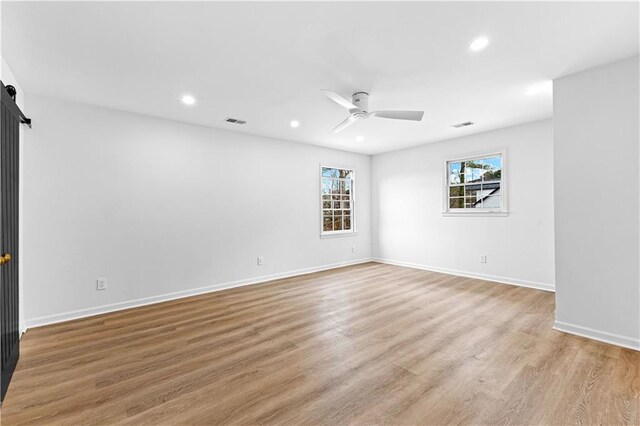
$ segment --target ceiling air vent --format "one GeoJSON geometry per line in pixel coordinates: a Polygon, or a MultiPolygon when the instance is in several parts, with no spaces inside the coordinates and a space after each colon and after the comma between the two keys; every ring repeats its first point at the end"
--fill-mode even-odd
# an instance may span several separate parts
{"type": "Polygon", "coordinates": [[[246,123],[246,121],[229,117],[228,117],[223,121],[230,123],[241,125],[247,124],[246,123]]]}
{"type": "Polygon", "coordinates": [[[474,122],[469,121],[467,122],[459,123],[452,126],[452,127],[456,128],[460,128],[470,126],[474,124],[474,122]]]}

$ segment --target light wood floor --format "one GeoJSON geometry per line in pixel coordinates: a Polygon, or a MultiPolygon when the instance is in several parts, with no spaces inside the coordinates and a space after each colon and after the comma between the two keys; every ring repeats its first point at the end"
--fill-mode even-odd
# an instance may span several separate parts
{"type": "Polygon", "coordinates": [[[22,355],[2,410],[2,424],[284,424],[585,424],[640,424],[640,353],[552,331],[554,300],[552,293],[393,266],[371,263],[190,298],[31,330],[22,339],[22,355]]]}

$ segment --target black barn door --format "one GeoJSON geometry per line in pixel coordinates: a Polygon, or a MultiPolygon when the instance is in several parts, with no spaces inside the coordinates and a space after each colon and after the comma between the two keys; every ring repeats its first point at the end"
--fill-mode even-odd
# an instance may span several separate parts
{"type": "Polygon", "coordinates": [[[19,164],[19,127],[21,122],[29,124],[30,120],[26,119],[13,100],[4,85],[0,82],[1,97],[0,146],[0,304],[0,323],[1,335],[0,339],[1,363],[1,400],[4,400],[5,395],[19,356],[19,303],[18,264],[19,164]]]}

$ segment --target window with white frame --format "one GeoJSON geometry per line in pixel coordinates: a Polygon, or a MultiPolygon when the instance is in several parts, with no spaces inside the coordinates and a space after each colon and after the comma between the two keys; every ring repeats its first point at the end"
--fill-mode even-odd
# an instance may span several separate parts
{"type": "Polygon", "coordinates": [[[446,188],[446,212],[453,213],[458,212],[462,213],[485,212],[506,212],[505,201],[506,197],[504,181],[504,153],[498,152],[489,154],[447,161],[446,166],[447,183],[446,188]]]}
{"type": "Polygon", "coordinates": [[[355,176],[354,170],[342,168],[322,166],[321,171],[321,235],[340,234],[355,233],[354,212],[354,198],[355,176]]]}

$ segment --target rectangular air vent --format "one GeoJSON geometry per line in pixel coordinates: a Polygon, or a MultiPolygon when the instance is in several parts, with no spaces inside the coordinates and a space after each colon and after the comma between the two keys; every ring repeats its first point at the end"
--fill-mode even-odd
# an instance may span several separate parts
{"type": "Polygon", "coordinates": [[[246,121],[229,117],[228,117],[223,121],[230,123],[242,125],[246,124],[246,121]]]}
{"type": "Polygon", "coordinates": [[[452,126],[452,127],[456,128],[460,128],[470,126],[474,124],[474,122],[469,121],[467,122],[459,123],[452,126]]]}

